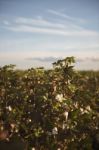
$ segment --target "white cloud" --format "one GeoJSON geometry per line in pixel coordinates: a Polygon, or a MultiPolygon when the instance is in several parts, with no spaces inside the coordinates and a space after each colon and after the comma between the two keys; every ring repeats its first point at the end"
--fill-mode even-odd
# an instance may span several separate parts
{"type": "Polygon", "coordinates": [[[81,30],[84,29],[83,24],[87,22],[85,19],[84,19],[73,17],[70,16],[65,13],[62,13],[58,11],[50,9],[48,9],[47,12],[51,14],[60,18],[60,22],[61,20],[63,23],[63,20],[65,24],[68,25],[69,28],[77,30],[81,30]]]}
{"type": "Polygon", "coordinates": [[[79,25],[77,25],[73,20],[73,23],[72,23],[69,21],[65,20],[63,21],[54,19],[54,21],[50,21],[47,19],[45,19],[41,16],[37,16],[37,18],[35,19],[31,18],[19,17],[15,19],[15,23],[19,24],[20,25],[29,25],[39,27],[45,27],[58,28],[63,29],[61,28],[70,29],[81,30],[84,28],[82,27],[79,25]]]}
{"type": "Polygon", "coordinates": [[[63,29],[65,30],[60,30],[56,28],[57,29],[50,28],[46,28],[34,27],[27,25],[17,25],[19,26],[15,26],[5,27],[5,29],[10,30],[16,32],[22,32],[35,33],[39,33],[52,35],[56,35],[69,36],[99,36],[99,33],[95,31],[89,30],[84,29],[84,30],[79,31],[75,31],[74,29],[74,31],[63,29]]]}
{"type": "Polygon", "coordinates": [[[59,12],[51,9],[50,9],[46,11],[48,11],[48,12],[54,15],[67,19],[74,22],[78,22],[82,23],[86,22],[84,19],[76,18],[70,16],[64,13],[59,12]]]}
{"type": "Polygon", "coordinates": [[[37,19],[27,18],[20,17],[15,20],[16,23],[19,24],[31,25],[42,26],[50,27],[57,28],[64,28],[64,25],[60,23],[54,23],[44,19],[40,16],[38,16],[37,19]]]}
{"type": "Polygon", "coordinates": [[[99,32],[97,32],[93,30],[84,29],[82,26],[81,22],[80,25],[79,25],[75,23],[79,20],[72,17],[68,16],[64,14],[62,14],[53,10],[47,10],[51,13],[62,16],[66,18],[69,18],[67,19],[74,21],[71,23],[70,21],[66,22],[66,20],[63,22],[59,21],[59,20],[55,22],[56,21],[49,21],[45,19],[44,20],[42,16],[37,16],[37,18],[36,19],[21,17],[17,17],[16,19],[12,21],[12,25],[6,20],[3,21],[4,23],[6,25],[1,28],[5,29],[15,32],[21,32],[36,33],[52,35],[70,36],[99,36],[99,32]],[[10,26],[5,26],[8,25],[10,26]]]}

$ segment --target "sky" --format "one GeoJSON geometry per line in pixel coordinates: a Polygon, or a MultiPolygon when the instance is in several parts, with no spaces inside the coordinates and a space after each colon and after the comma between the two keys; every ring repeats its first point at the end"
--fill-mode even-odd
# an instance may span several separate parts
{"type": "Polygon", "coordinates": [[[58,59],[64,58],[68,56],[75,56],[76,60],[75,68],[82,70],[99,70],[99,0],[0,0],[0,66],[11,64],[16,64],[18,68],[24,69],[27,68],[43,66],[46,68],[50,68],[52,66],[52,62],[54,62],[58,59]]]}

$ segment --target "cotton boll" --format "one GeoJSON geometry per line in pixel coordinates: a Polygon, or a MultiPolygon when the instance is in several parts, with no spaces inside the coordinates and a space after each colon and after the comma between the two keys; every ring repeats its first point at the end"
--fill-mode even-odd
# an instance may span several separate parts
{"type": "Polygon", "coordinates": [[[56,97],[56,99],[60,102],[62,102],[63,98],[63,94],[58,94],[56,97]]]}
{"type": "Polygon", "coordinates": [[[7,106],[6,109],[10,111],[12,111],[12,107],[11,106],[7,106]]]}
{"type": "Polygon", "coordinates": [[[58,132],[58,131],[57,127],[54,127],[52,131],[53,134],[57,134],[58,132]]]}
{"type": "Polygon", "coordinates": [[[64,112],[64,117],[65,115],[67,121],[68,118],[68,112],[64,112]]]}

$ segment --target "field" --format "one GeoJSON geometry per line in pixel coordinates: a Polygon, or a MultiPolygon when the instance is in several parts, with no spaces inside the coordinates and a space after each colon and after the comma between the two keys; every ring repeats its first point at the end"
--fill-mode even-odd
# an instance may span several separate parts
{"type": "MultiPolygon", "coordinates": [[[[21,149],[34,150],[98,150],[99,146],[99,71],[80,71],[74,70],[73,66],[75,62],[74,57],[68,57],[62,60],[59,60],[53,64],[53,69],[49,70],[44,69],[43,67],[39,68],[33,68],[26,70],[17,70],[14,65],[7,65],[0,68],[0,146],[2,147],[5,145],[11,148],[11,142],[13,146],[12,150],[16,148],[19,142],[20,147],[15,149],[23,150],[21,149]]],[[[4,148],[0,148],[1,150],[4,148]]]]}

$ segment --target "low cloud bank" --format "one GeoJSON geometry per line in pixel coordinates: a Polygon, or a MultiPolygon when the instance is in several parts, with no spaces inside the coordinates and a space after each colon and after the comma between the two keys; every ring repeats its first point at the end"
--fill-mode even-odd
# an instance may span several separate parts
{"type": "MultiPolygon", "coordinates": [[[[52,62],[56,61],[60,59],[64,59],[61,57],[55,57],[49,56],[51,57],[30,57],[25,59],[27,60],[34,61],[47,62],[52,62]]],[[[99,62],[99,57],[87,57],[83,58],[76,58],[76,62],[83,62],[88,61],[95,62],[99,62]]]]}

